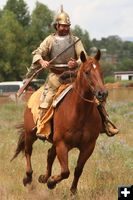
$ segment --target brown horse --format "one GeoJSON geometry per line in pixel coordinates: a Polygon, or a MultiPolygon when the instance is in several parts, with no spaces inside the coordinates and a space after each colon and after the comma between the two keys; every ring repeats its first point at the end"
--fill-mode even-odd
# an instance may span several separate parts
{"type": "MultiPolygon", "coordinates": [[[[100,50],[98,50],[97,54],[93,57],[86,58],[83,51],[80,56],[82,63],[79,69],[76,79],[73,84],[73,88],[65,97],[60,104],[56,107],[53,119],[53,133],[49,139],[52,143],[52,147],[48,150],[47,161],[47,169],[45,175],[40,175],[39,182],[43,183],[47,183],[48,188],[53,189],[56,185],[58,183],[64,179],[68,178],[70,173],[68,165],[68,152],[73,148],[78,148],[80,152],[74,174],[74,178],[71,186],[71,190],[74,194],[77,189],[78,180],[81,175],[84,166],[87,160],[91,155],[94,149],[97,139],[102,128],[102,120],[98,110],[97,105],[95,101],[95,96],[101,100],[107,97],[107,92],[104,87],[99,64],[100,56],[100,50]],[[51,176],[52,171],[52,167],[56,154],[59,161],[61,168],[61,172],[57,175],[51,176]]],[[[35,130],[33,132],[34,123],[32,114],[30,109],[26,108],[24,118],[24,125],[21,126],[22,129],[17,148],[13,159],[22,151],[26,152],[25,153],[27,164],[26,172],[26,176],[23,180],[24,185],[31,183],[32,179],[32,169],[31,162],[32,146],[36,139],[37,139],[35,130]]]]}

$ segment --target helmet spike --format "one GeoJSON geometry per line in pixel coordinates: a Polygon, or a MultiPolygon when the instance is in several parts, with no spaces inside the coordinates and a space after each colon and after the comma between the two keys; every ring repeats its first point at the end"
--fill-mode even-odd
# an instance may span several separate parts
{"type": "Polygon", "coordinates": [[[55,17],[53,24],[53,25],[56,30],[56,24],[61,24],[70,26],[71,24],[69,15],[65,12],[64,12],[63,8],[63,4],[62,6],[61,4],[60,11],[55,17]]]}
{"type": "Polygon", "coordinates": [[[63,5],[61,3],[61,9],[60,7],[61,13],[64,12],[63,9],[63,5]]]}

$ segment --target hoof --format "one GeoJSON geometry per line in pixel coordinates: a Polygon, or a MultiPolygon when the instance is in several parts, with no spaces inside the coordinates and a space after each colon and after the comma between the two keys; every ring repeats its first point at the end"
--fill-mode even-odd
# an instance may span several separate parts
{"type": "Polygon", "coordinates": [[[32,180],[32,178],[28,178],[26,176],[23,180],[23,185],[26,186],[27,184],[31,184],[32,180]]]}
{"type": "Polygon", "coordinates": [[[27,184],[31,184],[32,180],[32,175],[33,171],[29,172],[26,172],[26,177],[24,177],[23,181],[23,185],[26,186],[27,184]]]}
{"type": "Polygon", "coordinates": [[[76,195],[77,193],[77,189],[75,188],[71,188],[70,190],[72,195],[76,195]]]}
{"type": "Polygon", "coordinates": [[[38,179],[39,183],[46,183],[48,179],[48,177],[47,179],[45,175],[40,175],[38,179]]]}
{"type": "Polygon", "coordinates": [[[108,137],[112,137],[116,135],[116,134],[108,132],[106,132],[106,134],[108,137]]]}
{"type": "Polygon", "coordinates": [[[49,189],[54,189],[56,186],[56,184],[52,178],[49,178],[47,182],[47,185],[49,189]]]}

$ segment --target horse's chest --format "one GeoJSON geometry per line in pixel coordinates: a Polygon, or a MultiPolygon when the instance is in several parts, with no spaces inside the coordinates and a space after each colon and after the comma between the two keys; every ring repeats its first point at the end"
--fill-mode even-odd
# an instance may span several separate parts
{"type": "Polygon", "coordinates": [[[80,142],[82,138],[82,131],[80,130],[69,130],[63,134],[64,136],[63,137],[66,143],[71,144],[72,146],[76,146],[79,142],[80,144],[80,142]]]}

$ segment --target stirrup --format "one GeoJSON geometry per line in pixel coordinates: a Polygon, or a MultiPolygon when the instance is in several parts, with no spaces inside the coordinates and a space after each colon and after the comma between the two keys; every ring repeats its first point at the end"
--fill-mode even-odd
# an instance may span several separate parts
{"type": "Polygon", "coordinates": [[[40,108],[40,114],[39,112],[40,118],[40,119],[45,115],[48,109],[44,108],[40,108]]]}
{"type": "Polygon", "coordinates": [[[108,120],[105,122],[104,123],[106,134],[110,137],[111,137],[117,134],[118,134],[119,131],[113,123],[109,120],[108,120]],[[112,127],[112,131],[109,130],[109,123],[112,127]],[[115,130],[113,133],[113,128],[115,130]]]}
{"type": "Polygon", "coordinates": [[[46,136],[45,136],[41,134],[36,134],[37,138],[43,141],[45,141],[47,139],[46,136]]]}
{"type": "Polygon", "coordinates": [[[32,128],[32,132],[35,131],[37,131],[37,126],[36,125],[32,128]]]}

